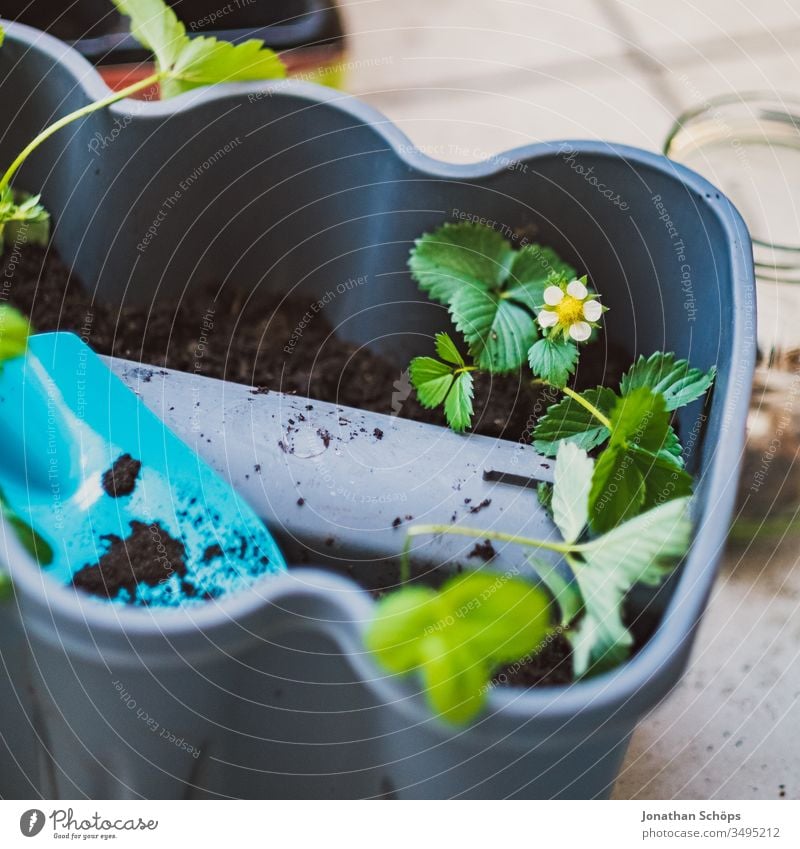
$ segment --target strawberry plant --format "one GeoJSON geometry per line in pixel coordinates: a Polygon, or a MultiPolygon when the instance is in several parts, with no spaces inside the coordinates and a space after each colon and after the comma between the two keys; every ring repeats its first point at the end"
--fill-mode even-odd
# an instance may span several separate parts
{"type": "Polygon", "coordinates": [[[533,447],[546,456],[555,456],[561,442],[570,442],[588,451],[600,449],[591,480],[589,524],[594,532],[604,532],[668,499],[689,495],[693,479],[684,468],[681,444],[671,422],[673,411],[700,398],[714,382],[714,369],[704,372],[671,354],[659,353],[639,358],[623,377],[618,390],[601,386],[577,393],[568,383],[578,364],[581,346],[598,333],[605,308],[585,275],[581,276],[550,248],[532,244],[517,250],[495,230],[471,223],[447,224],[417,240],[409,260],[410,273],[430,298],[447,306],[456,330],[462,334],[468,357],[446,332],[435,335],[436,357],[414,357],[408,369],[420,403],[429,409],[441,406],[451,428],[461,433],[470,427],[473,415],[473,375],[480,370],[499,375],[530,368],[531,379],[564,394],[534,426],[533,447]]]}
{"type": "Polygon", "coordinates": [[[410,541],[421,535],[447,533],[518,544],[534,550],[530,560],[532,582],[508,578],[499,573],[474,572],[451,579],[440,592],[410,585],[384,597],[367,634],[367,646],[381,664],[394,673],[420,673],[431,708],[453,723],[470,720],[482,709],[492,675],[501,665],[534,655],[547,644],[547,635],[557,629],[572,642],[573,673],[579,677],[608,670],[627,658],[633,639],[624,624],[621,611],[623,599],[636,583],[658,585],[674,568],[687,549],[691,533],[688,497],[673,499],[597,536],[590,531],[590,491],[594,462],[580,447],[565,442],[559,447],[552,493],[552,513],[562,540],[528,538],[502,532],[449,525],[419,525],[410,527],[403,562],[407,579],[410,541]],[[541,552],[554,552],[564,561],[555,564],[544,559],[541,552]],[[487,587],[503,587],[503,593],[487,591],[487,587]],[[537,587],[539,583],[549,591],[549,598],[537,587]]]}
{"type": "MultiPolygon", "coordinates": [[[[28,233],[28,241],[47,242],[49,217],[38,197],[12,191],[12,181],[18,170],[35,150],[58,131],[95,112],[157,85],[163,98],[168,98],[199,87],[225,82],[258,80],[285,77],[285,68],[279,57],[256,38],[236,45],[210,37],[189,37],[183,24],[172,9],[161,0],[113,0],[119,11],[130,18],[132,35],[144,46],[154,53],[156,68],[154,73],[118,91],[63,116],[37,135],[15,158],[0,177],[0,253],[3,246],[3,237],[8,235],[8,228],[22,224],[37,225],[36,234],[28,233]]],[[[4,35],[0,26],[0,46],[4,35]]]]}
{"type": "Polygon", "coordinates": [[[635,583],[658,585],[685,553],[692,535],[689,508],[693,484],[672,419],[674,411],[701,398],[713,383],[715,370],[702,371],[669,353],[658,352],[635,361],[616,388],[600,386],[579,392],[568,385],[578,363],[582,345],[599,333],[605,308],[587,280],[549,248],[531,244],[517,251],[496,231],[474,224],[448,224],[416,241],[409,263],[411,274],[431,299],[446,305],[467,353],[444,331],[434,338],[437,357],[416,357],[410,365],[411,380],[424,407],[442,407],[448,423],[458,433],[469,428],[473,414],[473,375],[479,371],[502,374],[530,368],[531,379],[562,393],[533,427],[533,447],[556,461],[553,485],[539,485],[539,499],[551,513],[562,540],[556,542],[460,525],[416,525],[409,528],[403,560],[403,578],[408,581],[410,542],[420,535],[447,534],[515,543],[530,548],[531,578],[549,592],[548,614],[542,611],[541,596],[514,579],[514,616],[499,615],[495,607],[474,603],[466,616],[453,611],[453,601],[472,591],[481,596],[481,584],[492,577],[477,572],[457,579],[458,592],[403,588],[381,602],[367,642],[379,661],[394,672],[420,672],[432,708],[451,721],[469,720],[481,709],[492,673],[502,663],[537,654],[547,633],[557,628],[571,641],[573,670],[576,678],[605,671],[627,659],[633,640],[622,619],[622,602],[635,583]],[[545,560],[543,551],[559,556],[559,563],[545,560]],[[432,632],[430,620],[435,609],[439,624],[432,632]],[[487,639],[471,639],[475,628],[487,639]]]}

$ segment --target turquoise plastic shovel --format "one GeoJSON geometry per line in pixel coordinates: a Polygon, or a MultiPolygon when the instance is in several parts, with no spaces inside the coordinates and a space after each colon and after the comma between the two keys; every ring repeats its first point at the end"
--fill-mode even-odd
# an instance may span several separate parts
{"type": "Polygon", "coordinates": [[[0,377],[0,486],[7,508],[40,536],[39,554],[42,567],[56,580],[110,601],[150,606],[174,606],[216,598],[252,583],[264,574],[285,571],[286,564],[272,536],[248,504],[221,477],[140,401],[75,334],[59,332],[30,337],[27,356],[5,362],[0,377]]]}

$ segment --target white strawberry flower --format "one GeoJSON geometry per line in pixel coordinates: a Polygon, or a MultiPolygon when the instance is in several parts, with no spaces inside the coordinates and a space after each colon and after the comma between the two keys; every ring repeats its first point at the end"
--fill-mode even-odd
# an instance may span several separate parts
{"type": "Polygon", "coordinates": [[[560,333],[576,342],[583,342],[588,340],[602,315],[604,309],[594,293],[590,293],[583,280],[574,279],[567,283],[552,283],[546,287],[543,294],[544,304],[538,313],[538,322],[543,329],[552,331],[551,336],[560,333]]]}

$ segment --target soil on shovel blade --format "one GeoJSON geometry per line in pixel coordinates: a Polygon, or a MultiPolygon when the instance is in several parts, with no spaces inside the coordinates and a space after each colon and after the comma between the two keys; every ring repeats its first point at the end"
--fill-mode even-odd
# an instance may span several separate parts
{"type": "Polygon", "coordinates": [[[141,462],[135,459],[126,453],[120,456],[109,470],[104,473],[101,480],[101,485],[106,494],[113,498],[117,498],[129,495],[134,491],[137,478],[141,469],[141,462]]]}
{"type": "Polygon", "coordinates": [[[159,523],[148,524],[132,520],[130,535],[124,539],[113,534],[101,538],[108,543],[108,549],[95,564],[87,564],[73,576],[73,586],[95,595],[116,598],[122,589],[133,595],[140,585],[155,586],[164,582],[174,575],[183,576],[187,573],[184,544],[169,535],[159,523]]]}
{"type": "MultiPolygon", "coordinates": [[[[368,350],[338,339],[321,311],[310,321],[303,320],[310,308],[308,300],[284,299],[251,305],[246,288],[216,288],[172,302],[159,302],[158,308],[126,306],[120,309],[94,297],[60,260],[54,251],[28,246],[6,252],[0,261],[5,300],[27,315],[37,332],[64,330],[76,332],[98,353],[256,386],[260,392],[278,391],[445,426],[442,412],[425,410],[415,399],[406,371],[368,350]]],[[[475,434],[529,443],[533,426],[553,399],[521,377],[475,377],[475,434]]],[[[151,557],[154,536],[144,524],[124,540],[115,537],[98,563],[85,566],[74,577],[75,586],[103,597],[165,576],[163,561],[151,557]]],[[[569,642],[559,636],[536,659],[499,670],[494,681],[500,685],[535,686],[572,682],[569,642]]],[[[609,348],[601,341],[592,356],[584,356],[574,384],[580,389],[600,384],[616,386],[628,361],[623,351],[609,348]]],[[[102,482],[108,494],[119,498],[133,490],[139,470],[123,456],[102,482]]],[[[186,568],[181,543],[173,539],[169,567],[179,574],[186,568]]]]}

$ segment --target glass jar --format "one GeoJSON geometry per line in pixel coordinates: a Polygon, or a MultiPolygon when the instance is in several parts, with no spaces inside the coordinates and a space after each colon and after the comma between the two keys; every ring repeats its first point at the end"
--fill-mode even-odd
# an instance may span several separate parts
{"type": "Polygon", "coordinates": [[[748,424],[748,441],[740,485],[737,519],[731,535],[744,540],[767,536],[780,536],[791,530],[800,530],[800,467],[794,470],[800,448],[800,99],[789,95],[753,92],[728,95],[713,99],[679,117],[664,145],[664,154],[705,176],[729,197],[746,221],[752,237],[756,276],[758,319],[758,358],[748,424]]]}

